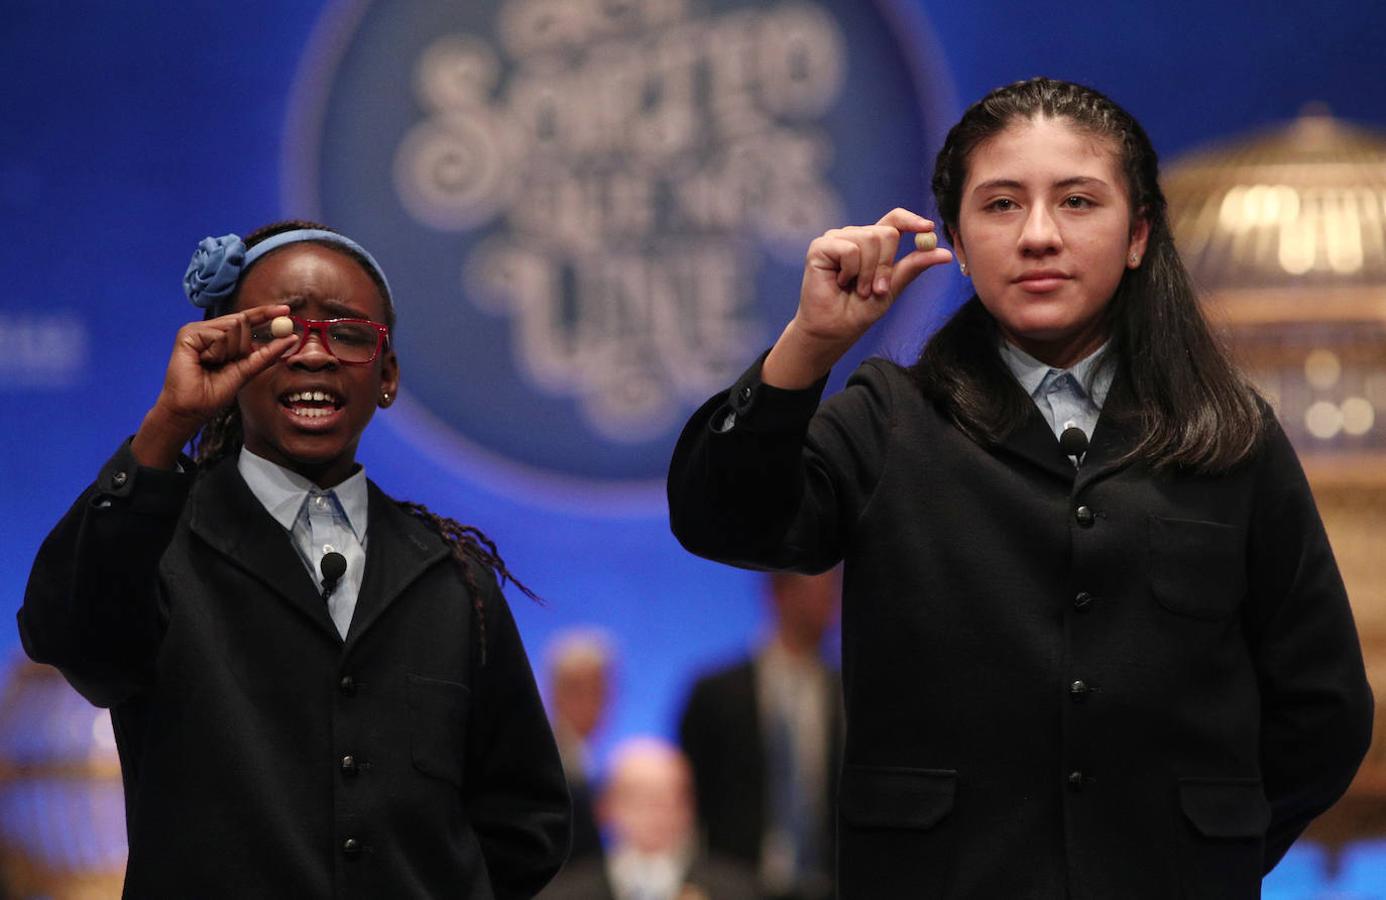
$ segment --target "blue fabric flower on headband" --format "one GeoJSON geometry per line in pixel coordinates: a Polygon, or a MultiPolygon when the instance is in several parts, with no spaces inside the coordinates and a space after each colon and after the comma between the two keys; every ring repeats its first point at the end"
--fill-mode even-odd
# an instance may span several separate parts
{"type": "Polygon", "coordinates": [[[214,309],[217,305],[231,296],[235,289],[244,264],[246,249],[240,237],[234,234],[228,234],[217,238],[207,237],[200,242],[191,260],[184,276],[184,291],[193,305],[203,309],[214,309]]]}

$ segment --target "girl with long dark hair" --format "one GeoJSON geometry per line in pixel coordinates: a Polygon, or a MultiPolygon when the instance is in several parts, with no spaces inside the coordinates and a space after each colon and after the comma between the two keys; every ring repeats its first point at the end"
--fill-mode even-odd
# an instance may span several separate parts
{"type": "Polygon", "coordinates": [[[1345,790],[1369,744],[1372,701],[1346,595],[1300,465],[1271,412],[1237,373],[1211,335],[1169,233],[1154,147],[1135,119],[1101,93],[1070,83],[1037,78],[998,89],[968,109],[939,152],[932,185],[951,249],[897,250],[935,223],[898,208],[873,225],[832,230],[809,245],[798,312],[770,351],[689,421],[672,459],[669,488],[672,527],[684,546],[701,555],[746,567],[822,571],[844,559],[843,674],[848,725],[839,800],[839,882],[843,898],[1249,898],[1306,825],[1345,790]],[[828,371],[917,275],[955,258],[976,292],[928,342],[912,367],[868,360],[839,394],[818,405],[828,371]]]}

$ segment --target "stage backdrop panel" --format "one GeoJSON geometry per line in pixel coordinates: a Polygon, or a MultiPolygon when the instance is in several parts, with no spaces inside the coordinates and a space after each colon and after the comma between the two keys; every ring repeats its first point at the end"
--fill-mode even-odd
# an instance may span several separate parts
{"type": "MultiPolygon", "coordinates": [[[[545,604],[512,598],[532,654],[566,626],[597,623],[612,632],[623,658],[610,735],[669,730],[692,672],[743,651],[760,629],[759,577],[691,558],[668,535],[659,482],[681,418],[765,348],[791,314],[806,240],[833,224],[870,221],[896,204],[928,210],[927,175],[942,131],[987,88],[1038,73],[1079,80],[1106,90],[1143,120],[1165,157],[1296,114],[1306,101],[1323,101],[1339,117],[1386,128],[1379,47],[1386,23],[1381,3],[1324,2],[1312,9],[1220,3],[1137,5],[1085,2],[1037,8],[996,0],[949,4],[920,0],[556,2],[149,2],[140,5],[9,0],[0,38],[0,216],[0,470],[9,477],[0,505],[0,612],[12,617],[42,536],[156,397],[174,330],[194,314],[180,294],[180,275],[197,240],[292,215],[316,215],[345,228],[379,253],[399,295],[404,403],[376,418],[360,457],[382,487],[485,529],[545,604]]],[[[910,357],[929,324],[962,299],[954,274],[935,272],[911,292],[863,349],[910,357]]],[[[18,652],[12,627],[0,633],[0,651],[18,652]]]]}

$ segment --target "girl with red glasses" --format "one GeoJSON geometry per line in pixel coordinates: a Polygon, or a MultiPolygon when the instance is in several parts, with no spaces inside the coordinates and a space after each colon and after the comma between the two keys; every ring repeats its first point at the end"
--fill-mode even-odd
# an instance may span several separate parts
{"type": "Polygon", "coordinates": [[[376,411],[396,398],[400,366],[388,337],[396,316],[389,286],[377,262],[355,242],[314,223],[288,222],[262,229],[243,242],[233,235],[202,242],[184,281],[188,295],[207,315],[179,330],[162,390],[134,437],[118,450],[44,543],[35,562],[18,623],[27,653],[59,668],[92,703],[111,708],[122,762],[130,846],[125,892],[130,896],[251,897],[532,896],[559,868],[568,844],[568,799],[558,755],[501,583],[514,579],[482,532],[384,494],[354,460],[359,439],[376,411]]]}

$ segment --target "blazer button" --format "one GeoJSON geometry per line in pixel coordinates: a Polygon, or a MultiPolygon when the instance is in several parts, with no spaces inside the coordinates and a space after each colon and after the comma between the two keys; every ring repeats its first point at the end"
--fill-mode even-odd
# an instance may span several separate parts
{"type": "Polygon", "coordinates": [[[118,488],[124,486],[128,480],[128,474],[123,471],[118,471],[112,475],[112,482],[114,486],[118,488]]]}
{"type": "Polygon", "coordinates": [[[1087,611],[1091,606],[1095,598],[1089,592],[1080,592],[1074,597],[1073,604],[1074,609],[1080,612],[1087,611]]]}
{"type": "Polygon", "coordinates": [[[1079,700],[1083,699],[1090,689],[1083,680],[1075,680],[1069,686],[1068,690],[1071,698],[1075,700],[1079,700]]]}
{"type": "Polygon", "coordinates": [[[363,848],[360,842],[354,837],[348,837],[343,841],[342,848],[343,854],[349,858],[358,857],[361,853],[363,848]]]}
{"type": "Polygon", "coordinates": [[[1071,791],[1081,791],[1084,780],[1083,772],[1075,770],[1068,775],[1067,780],[1068,786],[1071,791]]]}
{"type": "Polygon", "coordinates": [[[348,696],[354,696],[357,691],[357,684],[351,675],[344,675],[339,682],[339,689],[342,694],[348,696]]]}
{"type": "Polygon", "coordinates": [[[743,386],[738,393],[738,398],[743,404],[749,402],[752,397],[752,388],[749,386],[743,386]]]}
{"type": "Polygon", "coordinates": [[[1093,526],[1096,517],[1093,511],[1088,506],[1084,505],[1078,507],[1075,511],[1075,519],[1080,526],[1085,528],[1093,526]]]}
{"type": "Polygon", "coordinates": [[[340,768],[343,774],[347,776],[353,776],[357,774],[358,770],[358,764],[353,755],[345,755],[340,762],[340,768]]]}

